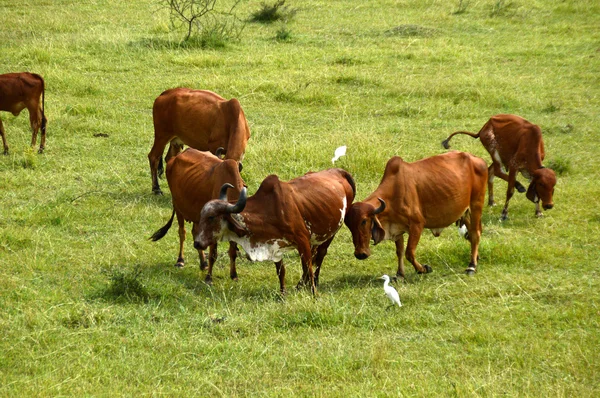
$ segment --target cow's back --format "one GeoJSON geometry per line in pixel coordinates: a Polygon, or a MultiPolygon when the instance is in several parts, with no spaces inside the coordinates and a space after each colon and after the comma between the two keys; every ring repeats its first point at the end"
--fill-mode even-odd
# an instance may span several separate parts
{"type": "Polygon", "coordinates": [[[27,101],[38,101],[44,89],[44,80],[40,75],[26,72],[20,73],[10,73],[0,75],[0,111],[17,112],[24,108],[27,101]]]}
{"type": "Polygon", "coordinates": [[[320,235],[335,232],[334,226],[341,226],[347,210],[354,200],[355,192],[354,181],[349,173],[341,169],[329,169],[320,172],[310,173],[292,180],[288,183],[294,195],[296,205],[304,220],[311,224],[312,232],[320,235]]]}
{"type": "Polygon", "coordinates": [[[381,189],[386,192],[385,197],[390,198],[388,217],[392,214],[399,215],[398,219],[389,219],[392,224],[397,222],[410,224],[411,220],[423,220],[426,228],[445,228],[459,218],[470,205],[474,186],[485,188],[485,184],[487,177],[487,166],[484,160],[466,153],[454,151],[420,160],[412,163],[408,163],[397,157],[390,159],[380,186],[367,200],[371,200],[381,194],[381,189]]]}
{"type": "Polygon", "coordinates": [[[167,179],[170,188],[175,209],[183,214],[185,219],[189,221],[198,221],[202,207],[210,200],[216,198],[221,187],[225,183],[231,183],[236,188],[227,193],[235,200],[243,184],[237,168],[237,162],[230,160],[225,162],[208,152],[202,152],[189,147],[183,152],[168,161],[166,173],[167,179]]]}
{"type": "Polygon", "coordinates": [[[228,134],[222,134],[227,131],[228,118],[223,112],[223,106],[227,101],[215,93],[205,90],[194,90],[186,88],[176,88],[165,91],[155,100],[153,108],[153,117],[156,135],[166,135],[169,140],[175,137],[179,138],[183,143],[193,148],[200,150],[215,152],[218,147],[227,148],[228,134]]]}
{"type": "Polygon", "coordinates": [[[544,145],[541,142],[541,129],[536,125],[519,116],[510,114],[501,114],[492,117],[489,122],[492,128],[487,135],[481,135],[481,140],[493,159],[498,160],[499,157],[503,165],[508,167],[513,162],[521,163],[525,161],[524,159],[516,158],[527,152],[529,147],[535,150],[544,145]]]}

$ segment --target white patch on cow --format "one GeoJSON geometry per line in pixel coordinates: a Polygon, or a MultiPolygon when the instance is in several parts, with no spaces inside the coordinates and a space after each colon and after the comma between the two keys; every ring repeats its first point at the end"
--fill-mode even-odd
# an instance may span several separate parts
{"type": "Polygon", "coordinates": [[[313,246],[318,246],[325,242],[331,236],[320,236],[313,234],[311,234],[310,239],[310,245],[313,246]]]}
{"type": "Polygon", "coordinates": [[[435,237],[439,237],[442,232],[444,228],[433,228],[429,230],[433,233],[433,234],[435,237]]]}
{"type": "Polygon", "coordinates": [[[340,209],[341,213],[341,217],[340,224],[343,223],[344,218],[346,213],[347,207],[347,199],[344,195],[344,197],[342,197],[342,201],[343,205],[342,209],[340,209]]]}
{"type": "Polygon", "coordinates": [[[462,224],[458,230],[459,235],[464,238],[467,232],[467,229],[466,224],[462,224]]]}
{"type": "Polygon", "coordinates": [[[506,173],[506,169],[505,169],[500,157],[499,152],[496,150],[495,149],[492,155],[492,156],[494,160],[495,161],[499,164],[502,172],[505,173],[506,173]]]}
{"type": "Polygon", "coordinates": [[[249,237],[239,237],[233,233],[232,235],[228,236],[228,239],[235,242],[241,246],[253,262],[254,261],[266,261],[268,260],[276,262],[281,261],[284,253],[295,249],[289,242],[284,239],[274,239],[263,243],[261,242],[251,242],[249,237]]]}

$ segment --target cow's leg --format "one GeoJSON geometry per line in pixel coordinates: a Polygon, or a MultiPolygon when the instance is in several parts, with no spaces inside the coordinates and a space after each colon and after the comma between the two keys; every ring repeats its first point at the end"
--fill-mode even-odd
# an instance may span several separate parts
{"type": "Polygon", "coordinates": [[[417,273],[421,274],[433,272],[432,271],[431,267],[428,265],[422,265],[416,260],[415,256],[416,246],[417,246],[424,227],[422,224],[412,223],[409,229],[409,236],[405,255],[407,260],[413,265],[417,273]]]}
{"type": "Polygon", "coordinates": [[[230,278],[233,280],[237,281],[238,279],[236,268],[237,246],[238,245],[234,242],[230,242],[228,253],[230,261],[230,278]]]}
{"type": "MultiPolygon", "coordinates": [[[[207,269],[208,265],[207,261],[205,257],[204,251],[198,249],[200,264],[200,270],[203,270],[207,269]]],[[[199,227],[197,223],[193,224],[192,234],[195,240],[199,232],[199,227]]]]}
{"type": "Polygon", "coordinates": [[[310,245],[311,244],[307,241],[303,243],[299,243],[298,248],[300,255],[302,264],[303,272],[303,279],[305,278],[304,275],[306,275],[311,288],[311,292],[316,296],[316,288],[314,279],[314,275],[312,267],[312,254],[310,245]]]}
{"type": "Polygon", "coordinates": [[[517,170],[516,170],[512,168],[509,170],[508,179],[507,177],[508,184],[506,198],[505,206],[504,206],[501,217],[501,220],[506,220],[508,217],[508,208],[509,202],[512,197],[514,194],[517,170]]]}
{"type": "Polygon", "coordinates": [[[334,237],[326,241],[319,246],[318,246],[316,254],[313,259],[313,263],[315,266],[314,278],[315,282],[315,286],[318,286],[319,282],[319,276],[322,263],[327,253],[329,247],[334,237]]]}
{"type": "Polygon", "coordinates": [[[28,106],[29,115],[30,123],[30,127],[32,131],[32,135],[31,146],[33,149],[36,145],[37,137],[38,133],[41,123],[41,111],[37,109],[40,107],[37,101],[31,106],[28,106]]]}
{"type": "Polygon", "coordinates": [[[482,212],[482,206],[476,203],[472,203],[468,218],[469,222],[466,223],[469,236],[469,240],[471,244],[471,256],[469,265],[466,271],[467,275],[471,276],[475,273],[479,256],[478,251],[481,236],[482,228],[481,216],[482,212]]]}
{"type": "Polygon", "coordinates": [[[205,282],[208,284],[212,284],[212,274],[214,263],[216,262],[217,254],[217,245],[216,243],[210,246],[209,245],[208,267],[207,274],[205,278],[205,282]]]}
{"type": "Polygon", "coordinates": [[[535,216],[539,218],[539,217],[543,217],[543,214],[540,207],[540,201],[538,200],[539,201],[535,202],[536,209],[535,210],[535,216]]]}
{"type": "Polygon", "coordinates": [[[282,260],[277,262],[275,262],[276,270],[279,279],[280,287],[280,292],[283,296],[285,293],[285,267],[282,260]]]}
{"type": "Polygon", "coordinates": [[[164,149],[168,141],[163,138],[159,138],[158,134],[155,133],[155,140],[152,148],[148,155],[152,179],[152,189],[153,193],[159,195],[163,195],[159,185],[158,180],[158,169],[164,149]]]}
{"type": "MultiPolygon", "coordinates": [[[[302,275],[296,287],[298,290],[307,285],[309,282],[308,268],[304,266],[304,263],[302,263],[302,275]]],[[[311,258],[314,264],[314,260],[316,256],[317,250],[317,246],[311,246],[311,258]]]]}
{"type": "Polygon", "coordinates": [[[397,260],[398,258],[398,266],[396,274],[397,277],[401,277],[405,280],[404,263],[404,234],[401,234],[399,238],[395,241],[397,260]]]}
{"type": "Polygon", "coordinates": [[[493,191],[493,183],[495,175],[494,172],[494,168],[495,168],[494,164],[493,164],[489,166],[488,171],[488,205],[491,206],[495,206],[495,203],[493,191]]]}
{"type": "Polygon", "coordinates": [[[182,151],[184,144],[182,141],[177,138],[175,138],[170,141],[169,148],[165,157],[165,164],[173,157],[177,155],[182,151]]]}
{"type": "Polygon", "coordinates": [[[5,131],[1,118],[0,119],[0,135],[2,138],[4,150],[4,155],[8,155],[9,151],[9,150],[6,138],[5,131]]]}
{"type": "Polygon", "coordinates": [[[177,262],[174,267],[183,268],[184,266],[184,244],[186,236],[185,221],[183,217],[180,213],[176,212],[177,219],[178,223],[179,245],[179,252],[177,262]]]}

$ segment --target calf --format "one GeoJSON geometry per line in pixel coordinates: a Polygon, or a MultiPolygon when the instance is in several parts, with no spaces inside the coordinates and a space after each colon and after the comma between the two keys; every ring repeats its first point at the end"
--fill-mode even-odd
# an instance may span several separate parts
{"type": "MultiPolygon", "coordinates": [[[[167,224],[154,233],[151,238],[154,242],[161,239],[171,227],[175,214],[179,225],[179,236],[180,240],[178,260],[175,266],[180,267],[184,266],[185,221],[193,223],[192,234],[196,235],[198,231],[198,224],[202,207],[212,199],[219,198],[223,201],[229,200],[237,200],[244,183],[240,176],[237,163],[233,160],[222,160],[208,152],[202,152],[190,148],[169,160],[166,173],[169,186],[172,194],[173,212],[171,217],[167,224]],[[219,189],[224,185],[234,188],[228,193],[219,189]]],[[[205,280],[209,284],[212,280],[212,270],[217,254],[217,243],[210,245],[208,264],[208,271],[205,280]]],[[[237,276],[235,264],[237,245],[232,242],[229,249],[230,265],[230,277],[235,280],[237,276]]],[[[200,268],[205,269],[207,265],[203,250],[199,250],[200,262],[200,268]]]]}
{"type": "MultiPolygon", "coordinates": [[[[41,143],[38,151],[41,155],[45,147],[46,137],[46,126],[47,120],[44,113],[44,108],[45,86],[43,78],[39,75],[26,72],[20,73],[0,74],[0,111],[4,111],[11,112],[14,116],[18,116],[23,109],[27,108],[29,113],[32,136],[31,146],[35,148],[38,132],[41,127],[41,143]]],[[[4,149],[4,154],[7,155],[9,151],[4,127],[0,118],[0,134],[2,138],[4,149]]]]}
{"type": "Polygon", "coordinates": [[[369,240],[373,239],[375,245],[385,239],[395,241],[398,263],[397,276],[405,277],[403,254],[419,274],[431,272],[431,266],[420,264],[415,257],[415,250],[424,228],[430,229],[436,238],[444,228],[458,221],[466,225],[468,233],[467,238],[471,244],[471,259],[466,272],[470,275],[475,274],[478,258],[478,247],[482,230],[481,217],[485,194],[485,186],[487,178],[487,167],[482,159],[463,152],[452,152],[411,163],[404,162],[400,157],[394,157],[389,160],[378,188],[363,201],[354,203],[349,209],[344,221],[351,231],[355,250],[355,257],[361,260],[370,256],[369,240]],[[408,231],[408,241],[405,254],[404,245],[404,235],[408,231]]]}
{"type": "Polygon", "coordinates": [[[541,129],[537,126],[516,115],[501,114],[491,117],[477,134],[458,130],[441,143],[445,148],[449,149],[449,141],[455,134],[465,134],[475,138],[479,138],[485,148],[491,154],[492,162],[488,170],[489,177],[488,184],[488,205],[494,206],[493,183],[495,175],[508,182],[506,199],[501,218],[504,220],[508,218],[508,204],[514,193],[515,187],[520,193],[525,192],[524,186],[517,181],[516,177],[519,172],[530,181],[526,197],[535,204],[535,213],[537,217],[543,216],[538,202],[542,200],[542,207],[547,210],[554,208],[553,196],[556,179],[554,171],[541,165],[545,155],[541,129]],[[508,176],[504,169],[508,168],[508,176]]]}
{"type": "Polygon", "coordinates": [[[335,235],[341,226],[348,206],[352,203],[355,195],[355,185],[351,175],[343,169],[331,169],[314,173],[308,173],[303,176],[287,182],[280,181],[276,175],[270,175],[262,182],[257,192],[247,199],[245,189],[241,192],[239,201],[234,205],[219,199],[208,202],[202,210],[198,230],[195,239],[195,248],[203,249],[221,240],[236,242],[242,246],[252,261],[274,260],[279,279],[281,294],[285,293],[285,269],[282,259],[284,252],[295,248],[300,254],[303,271],[302,279],[298,285],[309,284],[314,295],[315,294],[322,262],[335,235]],[[314,262],[316,269],[313,275],[312,267],[314,262]]]}
{"type": "Polygon", "coordinates": [[[158,177],[163,172],[162,155],[166,144],[170,142],[170,146],[165,161],[180,152],[184,144],[196,149],[216,153],[220,147],[226,159],[232,159],[239,162],[240,170],[250,132],[244,113],[237,99],[226,100],[213,92],[204,90],[194,90],[186,88],[174,88],[166,91],[156,98],[153,108],[153,116],[155,135],[153,146],[148,156],[151,170],[153,191],[156,195],[162,193],[159,186],[158,177]]]}

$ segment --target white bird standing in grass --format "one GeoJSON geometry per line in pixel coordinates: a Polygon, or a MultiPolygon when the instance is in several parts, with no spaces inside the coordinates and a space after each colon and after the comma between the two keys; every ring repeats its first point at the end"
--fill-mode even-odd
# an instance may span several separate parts
{"type": "Polygon", "coordinates": [[[345,145],[337,148],[334,153],[334,157],[332,159],[332,164],[342,156],[343,156],[347,153],[346,152],[347,147],[345,145]]]}
{"type": "Polygon", "coordinates": [[[390,300],[392,301],[393,305],[397,303],[400,308],[402,305],[398,293],[393,286],[389,286],[390,279],[388,275],[383,275],[380,279],[384,279],[384,289],[385,293],[390,300]]]}

